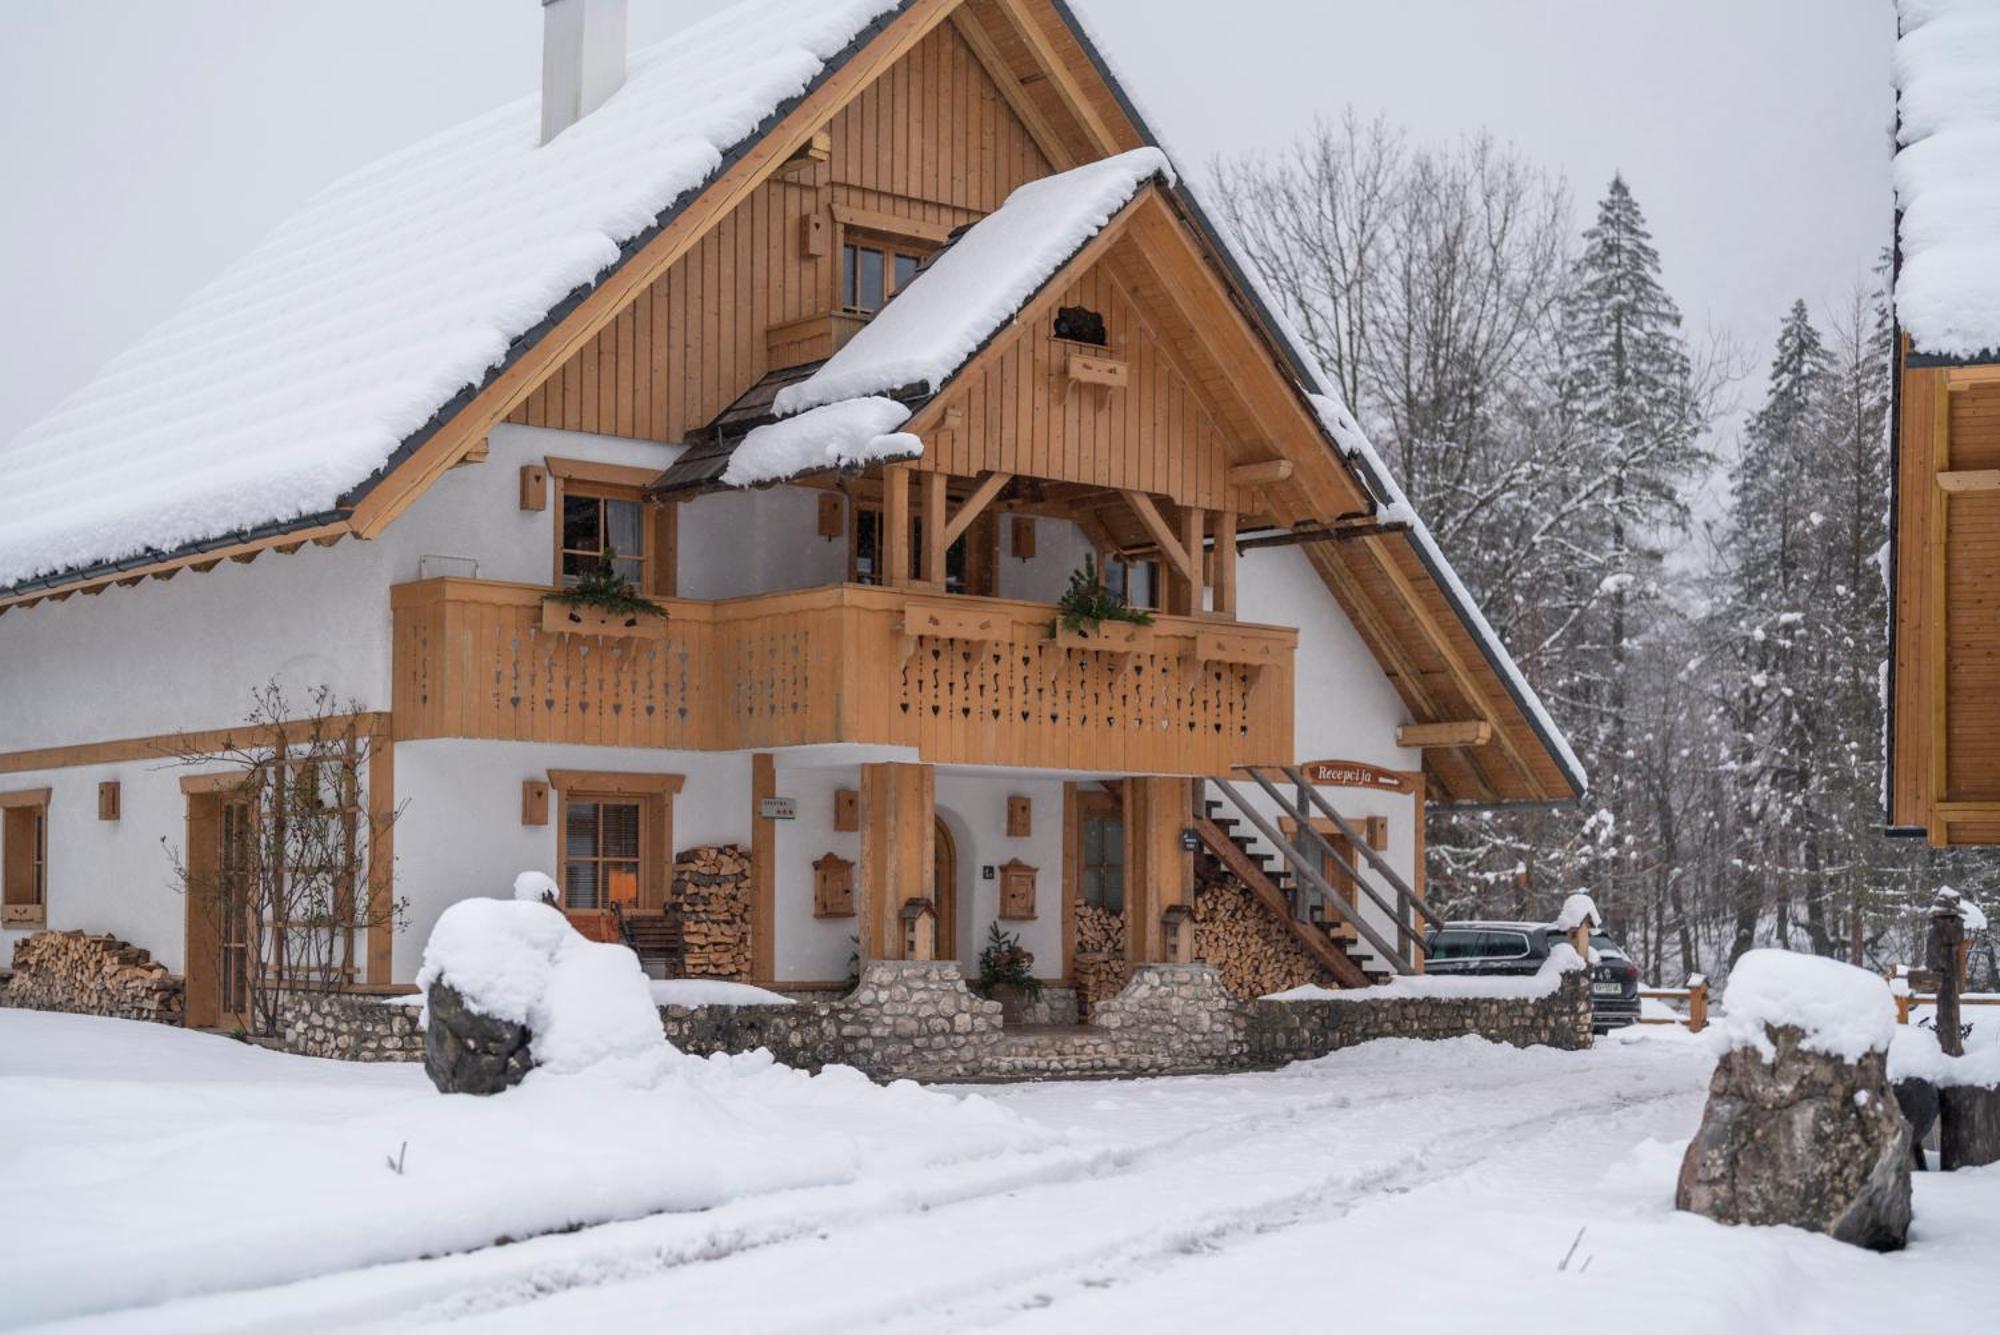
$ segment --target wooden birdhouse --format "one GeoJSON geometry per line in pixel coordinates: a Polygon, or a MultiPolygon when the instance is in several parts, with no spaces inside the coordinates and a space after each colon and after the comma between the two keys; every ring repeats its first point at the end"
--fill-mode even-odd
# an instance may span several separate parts
{"type": "Polygon", "coordinates": [[[1176,964],[1190,964],[1194,962],[1194,929],[1192,908],[1183,904],[1171,904],[1162,912],[1163,943],[1167,959],[1176,964]]]}
{"type": "Polygon", "coordinates": [[[926,897],[912,897],[906,901],[901,911],[903,933],[904,959],[914,961],[930,961],[936,958],[936,910],[933,901],[926,897]]]}

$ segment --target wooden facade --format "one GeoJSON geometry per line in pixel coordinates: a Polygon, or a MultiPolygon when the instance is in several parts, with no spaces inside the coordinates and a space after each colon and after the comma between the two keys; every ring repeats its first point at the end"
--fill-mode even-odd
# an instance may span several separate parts
{"type": "Polygon", "coordinates": [[[1923,832],[1938,845],[2000,844],[2000,366],[1911,366],[1907,349],[1899,384],[1896,464],[1894,642],[1889,801],[1891,826],[1923,832]]]}

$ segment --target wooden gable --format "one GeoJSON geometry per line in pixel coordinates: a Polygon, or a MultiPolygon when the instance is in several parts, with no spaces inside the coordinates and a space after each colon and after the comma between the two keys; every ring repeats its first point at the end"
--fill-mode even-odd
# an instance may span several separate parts
{"type": "Polygon", "coordinates": [[[771,369],[797,363],[788,338],[837,309],[843,233],[904,236],[926,248],[998,207],[1016,187],[1050,173],[1051,166],[956,27],[941,23],[831,115],[816,146],[782,168],[697,241],[687,254],[634,295],[606,327],[536,386],[507,419],[515,423],[670,442],[684,441],[771,369]]]}

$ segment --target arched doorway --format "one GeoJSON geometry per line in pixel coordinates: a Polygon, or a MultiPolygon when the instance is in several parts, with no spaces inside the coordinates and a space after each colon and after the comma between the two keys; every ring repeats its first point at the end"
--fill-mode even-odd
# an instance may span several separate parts
{"type": "Polygon", "coordinates": [[[938,817],[935,821],[934,851],[933,900],[936,912],[936,934],[935,957],[940,960],[955,960],[957,956],[956,917],[957,852],[954,840],[944,820],[938,817]]]}

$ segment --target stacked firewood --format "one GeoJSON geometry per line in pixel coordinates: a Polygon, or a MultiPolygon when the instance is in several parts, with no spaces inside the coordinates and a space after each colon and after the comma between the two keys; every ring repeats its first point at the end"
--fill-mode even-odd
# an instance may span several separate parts
{"type": "Polygon", "coordinates": [[[1080,1008],[1085,1020],[1095,1005],[1118,994],[1130,979],[1132,970],[1125,956],[1125,916],[1090,904],[1078,905],[1075,919],[1074,970],[1080,1008]]]}
{"type": "Polygon", "coordinates": [[[1218,968],[1226,989],[1246,1000],[1310,983],[1332,984],[1329,976],[1283,924],[1233,876],[1223,872],[1203,876],[1196,890],[1194,955],[1218,968]]]}
{"type": "Polygon", "coordinates": [[[685,945],[685,976],[733,979],[748,978],[753,967],[751,858],[747,849],[737,845],[692,848],[677,857],[668,907],[680,915],[685,945]]]}
{"type": "Polygon", "coordinates": [[[183,1022],[183,981],[153,959],[147,951],[111,936],[71,932],[41,932],[15,941],[12,976],[0,993],[0,1006],[78,1013],[172,1024],[183,1022]]]}

